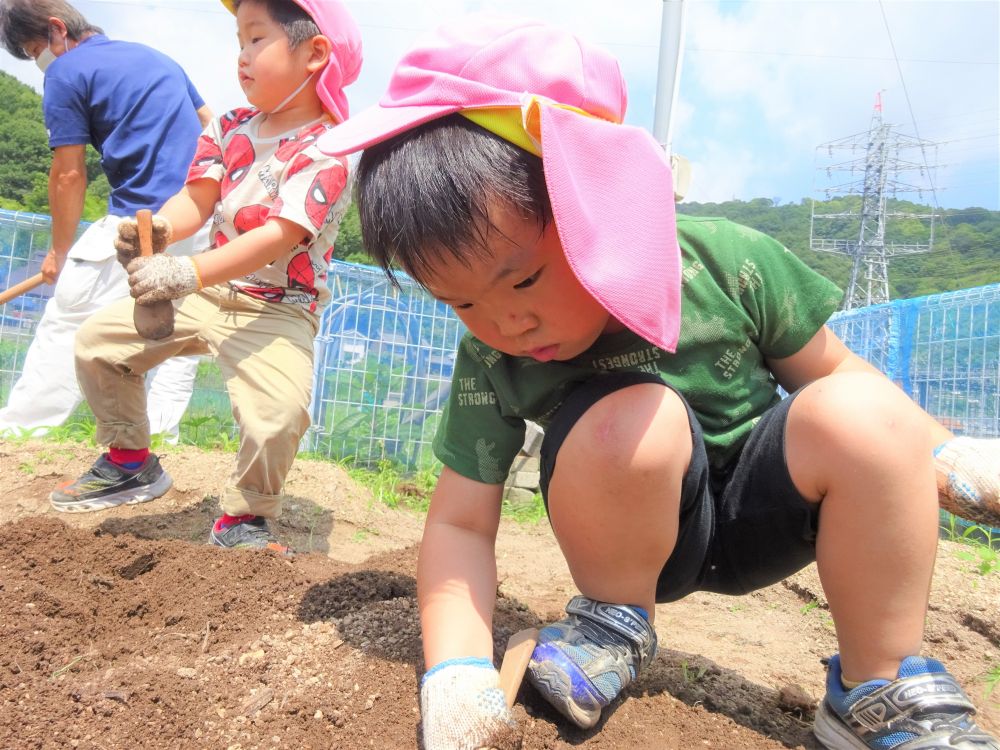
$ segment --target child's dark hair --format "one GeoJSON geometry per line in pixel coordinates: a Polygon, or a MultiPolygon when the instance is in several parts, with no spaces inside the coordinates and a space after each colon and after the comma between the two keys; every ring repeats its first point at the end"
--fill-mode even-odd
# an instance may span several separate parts
{"type": "Polygon", "coordinates": [[[271,19],[283,29],[289,40],[289,48],[294,49],[301,43],[321,34],[321,32],[309,14],[293,0],[234,0],[234,9],[238,10],[241,5],[247,2],[255,3],[265,7],[271,19]]]}
{"type": "Polygon", "coordinates": [[[395,283],[394,268],[401,268],[419,283],[425,283],[434,267],[448,257],[467,263],[469,254],[490,255],[485,236],[492,228],[489,216],[490,208],[505,205],[528,217],[537,217],[541,229],[552,219],[541,159],[478,126],[457,113],[432,121],[364,150],[356,171],[355,195],[365,249],[395,283]]]}
{"type": "Polygon", "coordinates": [[[40,39],[48,39],[50,30],[49,17],[61,19],[66,26],[68,37],[76,42],[91,34],[103,34],[102,29],[89,23],[85,17],[70,4],[61,0],[4,0],[0,5],[0,36],[3,46],[10,54],[19,59],[26,60],[32,59],[24,50],[24,46],[30,42],[40,39]]]}

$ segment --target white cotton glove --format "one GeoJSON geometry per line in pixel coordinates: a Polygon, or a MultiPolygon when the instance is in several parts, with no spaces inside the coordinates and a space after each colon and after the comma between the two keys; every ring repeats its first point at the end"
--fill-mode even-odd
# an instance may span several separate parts
{"type": "Polygon", "coordinates": [[[520,736],[499,684],[499,673],[489,660],[480,658],[446,660],[428,671],[423,678],[421,688],[422,733],[424,750],[477,750],[481,748],[503,748],[520,747],[520,736]]]}
{"type": "MultiPolygon", "coordinates": [[[[132,260],[140,256],[140,250],[137,221],[133,218],[127,218],[120,222],[117,229],[118,235],[114,243],[119,263],[126,268],[132,260]]],[[[168,220],[159,216],[154,216],[152,220],[152,254],[162,253],[171,242],[172,234],[172,226],[168,220]]]]}
{"type": "Polygon", "coordinates": [[[139,304],[146,305],[159,301],[177,299],[193,292],[201,288],[200,278],[194,259],[188,256],[172,256],[165,253],[148,257],[139,257],[132,260],[126,268],[129,275],[128,281],[131,289],[131,295],[139,304]]]}
{"type": "Polygon", "coordinates": [[[995,527],[1000,525],[1000,440],[958,437],[945,442],[934,451],[938,480],[939,500],[942,508],[969,521],[995,527]]]}

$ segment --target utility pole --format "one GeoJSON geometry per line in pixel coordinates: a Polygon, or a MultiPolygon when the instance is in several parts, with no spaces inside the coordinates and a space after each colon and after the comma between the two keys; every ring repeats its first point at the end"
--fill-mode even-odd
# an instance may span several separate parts
{"type": "Polygon", "coordinates": [[[653,131],[654,136],[668,154],[672,154],[672,148],[674,113],[678,96],[683,56],[683,46],[686,13],[684,0],[663,0],[653,131]]]}
{"type": "Polygon", "coordinates": [[[691,169],[687,159],[673,152],[673,127],[679,91],[683,56],[686,13],[685,0],[663,0],[654,119],[652,134],[664,149],[670,161],[673,174],[675,199],[680,202],[686,194],[690,183],[691,169]]]}
{"type": "Polygon", "coordinates": [[[814,250],[846,255],[853,260],[849,285],[842,306],[844,310],[889,302],[888,265],[890,257],[928,252],[932,249],[936,214],[893,211],[887,207],[887,200],[901,193],[911,192],[923,197],[923,187],[903,182],[899,177],[904,172],[919,172],[921,177],[927,177],[927,170],[936,168],[926,164],[926,151],[934,143],[904,135],[883,121],[881,94],[879,92],[868,131],[819,145],[831,159],[836,151],[864,152],[860,157],[819,168],[831,179],[835,173],[848,172],[851,178],[849,182],[829,186],[823,189],[826,199],[860,196],[860,210],[847,209],[831,213],[817,213],[817,202],[813,200],[809,246],[814,250]],[[886,242],[887,226],[890,219],[927,221],[926,242],[886,242]],[[904,151],[920,149],[920,161],[906,161],[901,155],[904,151]]]}

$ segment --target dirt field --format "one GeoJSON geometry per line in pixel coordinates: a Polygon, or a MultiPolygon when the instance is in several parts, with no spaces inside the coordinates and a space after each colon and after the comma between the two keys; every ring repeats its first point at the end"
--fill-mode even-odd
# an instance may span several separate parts
{"type": "MultiPolygon", "coordinates": [[[[220,551],[204,543],[233,454],[169,448],[160,455],[176,486],[162,499],[137,507],[68,517],[51,511],[46,497],[54,484],[86,470],[95,454],[74,444],[0,443],[0,748],[224,748],[416,748],[419,678],[423,671],[416,611],[414,574],[421,519],[410,512],[385,509],[333,464],[299,460],[289,478],[286,511],[276,530],[302,553],[288,560],[265,553],[220,551]]],[[[835,650],[834,632],[814,567],[783,583],[740,599],[702,594],[656,609],[660,655],[595,730],[584,732],[568,726],[525,684],[515,708],[527,749],[582,747],[622,750],[818,748],[810,732],[812,702],[822,696],[823,659],[835,650]]],[[[927,624],[926,652],[944,660],[980,706],[981,725],[1000,733],[1000,687],[987,699],[987,673],[1000,669],[1000,573],[979,574],[955,544],[942,543],[927,624]]],[[[548,527],[503,523],[498,548],[501,582],[495,634],[498,653],[514,630],[557,618],[574,589],[548,527]]]]}

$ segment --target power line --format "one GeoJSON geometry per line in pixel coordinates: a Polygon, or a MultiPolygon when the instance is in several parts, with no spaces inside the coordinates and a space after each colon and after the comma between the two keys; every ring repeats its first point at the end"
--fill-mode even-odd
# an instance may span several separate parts
{"type": "MultiPolygon", "coordinates": [[[[828,54],[797,52],[786,52],[770,50],[757,50],[693,47],[689,47],[686,51],[713,53],[740,54],[762,56],[773,56],[866,61],[880,61],[887,62],[894,61],[896,58],[888,57],[828,54]]],[[[950,60],[915,58],[907,58],[900,61],[913,63],[996,66],[999,61],[973,60],[950,60]]]]}
{"type": "Polygon", "coordinates": [[[925,148],[920,135],[906,83],[895,46],[892,34],[884,8],[883,0],[879,0],[879,6],[896,66],[913,126],[916,139],[920,142],[920,149],[930,186],[935,208],[940,208],[937,198],[933,175],[928,162],[925,148]]]}

